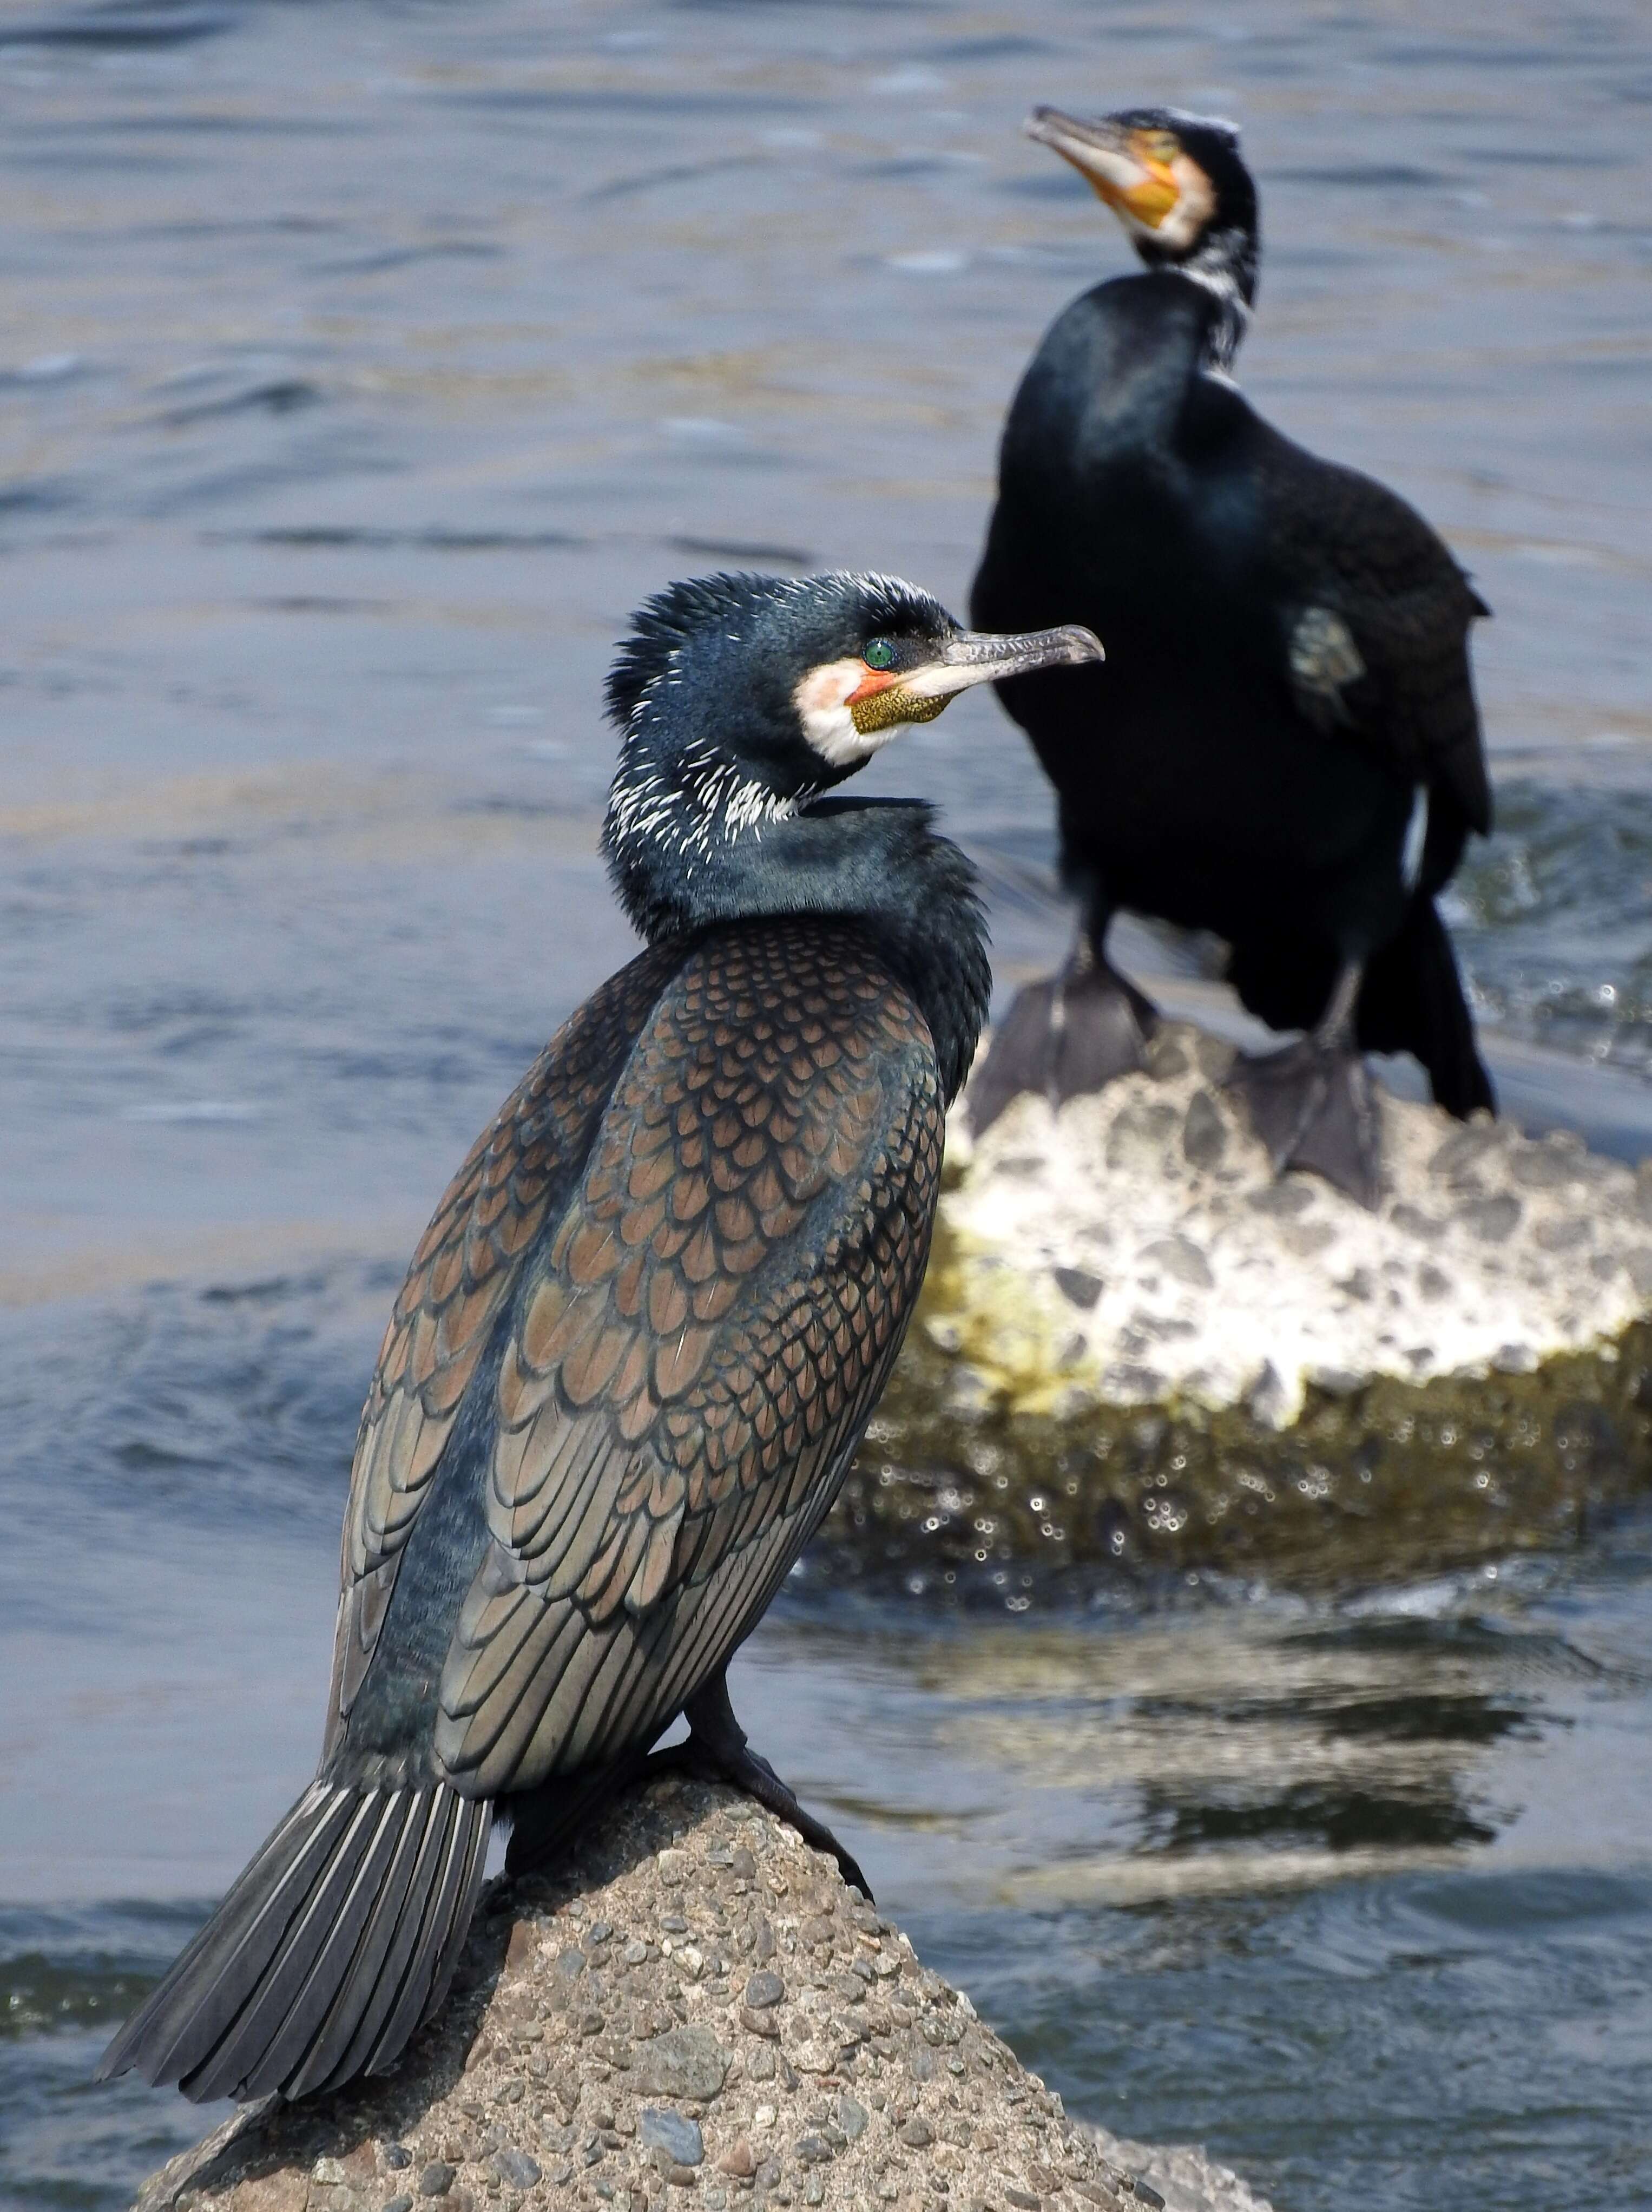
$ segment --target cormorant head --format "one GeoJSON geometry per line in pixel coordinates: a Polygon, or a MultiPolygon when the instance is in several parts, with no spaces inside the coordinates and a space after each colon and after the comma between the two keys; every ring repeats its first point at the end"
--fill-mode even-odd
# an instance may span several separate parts
{"type": "Polygon", "coordinates": [[[604,847],[628,908],[640,919],[641,880],[657,904],[662,873],[687,875],[745,840],[760,841],[764,825],[796,814],[821,792],[843,780],[908,725],[933,719],[959,691],[983,682],[1102,658],[1100,641],[1078,626],[1002,638],[964,632],[936,599],[912,585],[878,575],[835,573],[799,579],[726,573],[672,584],[639,610],[608,677],[607,708],[623,740],[604,832],[604,847]]]}
{"type": "Polygon", "coordinates": [[[1165,108],[1130,108],[1094,119],[1079,119],[1052,107],[1041,106],[1027,119],[1025,132],[1071,163],[1118,216],[1140,258],[1150,267],[1175,267],[1247,309],[1255,298],[1259,210],[1254,183],[1240,154],[1238,130],[1228,122],[1165,108]]]}

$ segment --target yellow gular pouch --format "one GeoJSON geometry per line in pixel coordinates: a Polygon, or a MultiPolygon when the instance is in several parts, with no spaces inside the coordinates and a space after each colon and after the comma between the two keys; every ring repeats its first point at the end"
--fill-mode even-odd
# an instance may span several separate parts
{"type": "Polygon", "coordinates": [[[918,698],[902,690],[898,684],[849,701],[849,710],[856,732],[867,736],[896,725],[921,723],[934,720],[951,702],[952,693],[918,698]]]}

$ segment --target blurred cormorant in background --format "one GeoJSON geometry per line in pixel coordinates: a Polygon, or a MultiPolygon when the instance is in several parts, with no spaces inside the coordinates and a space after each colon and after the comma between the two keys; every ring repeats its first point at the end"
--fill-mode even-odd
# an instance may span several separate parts
{"type": "Polygon", "coordinates": [[[1107,666],[999,689],[1057,790],[1063,872],[1084,902],[1077,947],[1063,975],[1020,994],[970,1091],[973,1121],[982,1128],[1023,1089],[1061,1100],[1136,1065],[1154,1009],[1106,959],[1107,926],[1120,907],[1218,934],[1230,945],[1229,978],[1251,1013],[1305,1037],[1266,1056],[1241,1057],[1233,1076],[1278,1166],[1313,1167],[1370,1205],[1382,1190],[1379,1135],[1361,1048],[1416,1054],[1440,1103],[1460,1118],[1494,1103],[1436,898],[1457,866],[1468,831],[1489,830],[1491,802],[1467,650],[1469,624],[1486,609],[1438,536],[1404,501],[1372,479],[1309,454],[1260,419],[1230,375],[1254,295],[1258,254],[1257,196],[1231,126],[1169,110],[1132,110],[1088,122],[1041,107],[1027,131],[1077,167],[1123,223],[1145,270],[1097,286],[1071,304],[1048,332],[1017,390],[1003,436],[999,497],[971,599],[974,620],[996,629],[1081,621],[1107,639],[1107,666]]]}

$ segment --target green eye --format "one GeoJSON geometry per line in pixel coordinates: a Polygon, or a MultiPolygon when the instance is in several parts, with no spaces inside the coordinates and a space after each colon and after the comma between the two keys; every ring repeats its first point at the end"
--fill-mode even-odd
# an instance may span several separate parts
{"type": "Polygon", "coordinates": [[[896,657],[895,646],[889,641],[884,639],[873,639],[865,647],[863,656],[865,665],[875,671],[887,671],[894,665],[896,657]]]}

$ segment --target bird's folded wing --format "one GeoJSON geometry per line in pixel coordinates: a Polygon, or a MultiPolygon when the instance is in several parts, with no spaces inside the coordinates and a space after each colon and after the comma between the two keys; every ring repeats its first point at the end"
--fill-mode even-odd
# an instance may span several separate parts
{"type": "Polygon", "coordinates": [[[521,1299],[501,1366],[486,1508],[493,1542],[463,1608],[441,1680],[436,1748],[444,1769],[465,1789],[489,1795],[612,1755],[658,1729],[755,1619],[821,1516],[887,1374],[922,1275],[938,1185],[944,1114],[927,1032],[912,1004],[850,944],[789,924],[714,940],[686,964],[663,997],[609,1105],[583,1177],[521,1299]]]}
{"type": "Polygon", "coordinates": [[[677,957],[649,951],[610,979],[565,1023],[474,1147],[449,1187],[418,1246],[391,1316],[360,1424],[343,1530],[340,1601],[330,1717],[333,1730],[347,1717],[376,1644],[404,1547],[492,1328],[535,1241],[565,1200],[585,1158],[602,1103],[677,957]]]}
{"type": "Polygon", "coordinates": [[[1469,826],[1485,831],[1491,820],[1489,782],[1468,659],[1467,633],[1474,617],[1487,611],[1444,543],[1400,495],[1360,473],[1314,460],[1280,441],[1264,474],[1269,542],[1278,549],[1294,609],[1286,647],[1288,675],[1303,712],[1322,730],[1342,726],[1391,757],[1402,775],[1453,793],[1469,826]]]}

